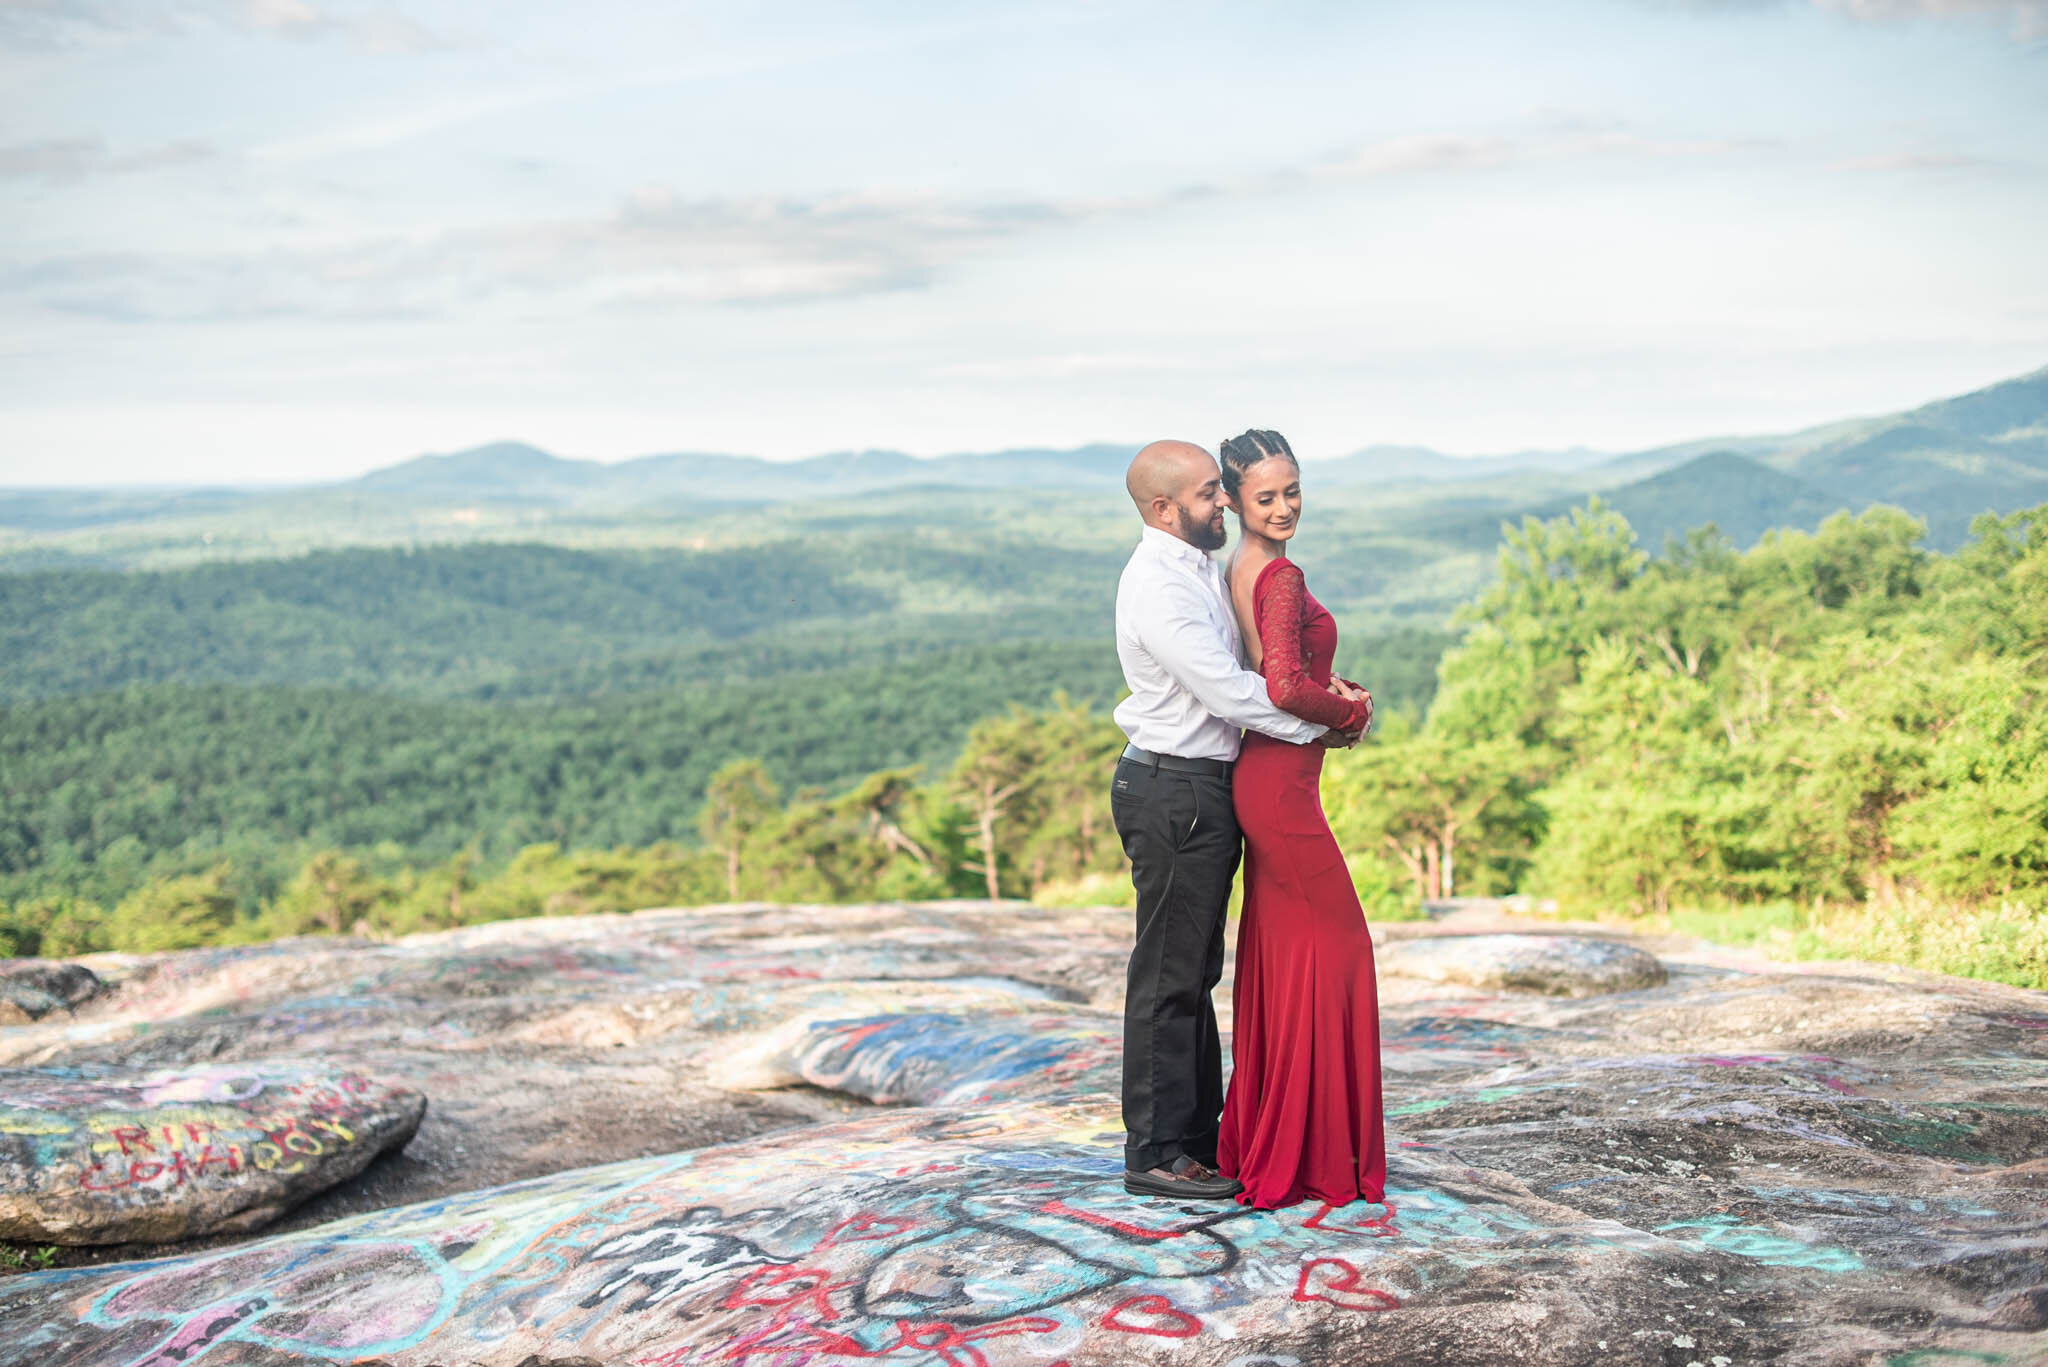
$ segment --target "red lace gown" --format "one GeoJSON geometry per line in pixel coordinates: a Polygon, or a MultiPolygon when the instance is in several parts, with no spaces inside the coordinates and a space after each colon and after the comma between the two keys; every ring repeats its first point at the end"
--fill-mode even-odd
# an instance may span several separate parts
{"type": "MultiPolygon", "coordinates": [[[[1243,903],[1233,994],[1233,1066],[1219,1137],[1219,1170],[1243,1182],[1242,1204],[1271,1209],[1311,1198],[1335,1204],[1384,1199],[1385,1167],[1375,960],[1362,908],[1320,802],[1319,778],[1325,752],[1320,745],[1295,745],[1248,732],[1234,774],[1234,805],[1245,841],[1243,903]]],[[[1269,696],[1283,711],[1345,730],[1360,724],[1367,706],[1326,692],[1338,636],[1333,618],[1306,590],[1301,570],[1283,557],[1264,568],[1254,586],[1254,611],[1269,696]]]]}

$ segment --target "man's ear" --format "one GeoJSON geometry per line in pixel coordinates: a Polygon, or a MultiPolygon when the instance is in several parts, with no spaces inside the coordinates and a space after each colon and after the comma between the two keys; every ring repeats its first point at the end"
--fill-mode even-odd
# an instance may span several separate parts
{"type": "Polygon", "coordinates": [[[1172,505],[1173,501],[1169,496],[1155,496],[1149,503],[1148,507],[1150,516],[1147,520],[1149,525],[1158,526],[1167,520],[1167,511],[1172,505]]]}

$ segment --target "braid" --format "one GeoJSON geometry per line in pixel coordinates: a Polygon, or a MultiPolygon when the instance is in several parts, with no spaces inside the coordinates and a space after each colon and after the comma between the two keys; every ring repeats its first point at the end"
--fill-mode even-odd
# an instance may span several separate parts
{"type": "Polygon", "coordinates": [[[1298,466],[1298,462],[1285,438],[1278,431],[1251,429],[1240,436],[1225,440],[1220,447],[1221,480],[1224,490],[1233,500],[1237,497],[1244,474],[1253,467],[1270,458],[1281,457],[1298,466]]]}

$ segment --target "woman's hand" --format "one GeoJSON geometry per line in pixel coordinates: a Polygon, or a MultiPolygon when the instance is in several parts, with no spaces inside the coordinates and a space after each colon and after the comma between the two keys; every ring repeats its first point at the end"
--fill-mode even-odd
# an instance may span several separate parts
{"type": "Polygon", "coordinates": [[[1371,696],[1367,691],[1339,678],[1333,678],[1328,691],[1347,701],[1363,700],[1366,704],[1364,730],[1369,730],[1373,711],[1371,696]]]}

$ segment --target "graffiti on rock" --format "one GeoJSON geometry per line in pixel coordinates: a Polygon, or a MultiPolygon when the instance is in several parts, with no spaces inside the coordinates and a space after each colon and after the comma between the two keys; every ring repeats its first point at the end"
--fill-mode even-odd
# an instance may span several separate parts
{"type": "MultiPolygon", "coordinates": [[[[1797,984],[1803,1000],[1846,999],[1839,1033],[1784,1048],[1721,1026],[1731,1000],[1788,991],[1726,972],[1681,974],[1640,993],[1412,997],[1385,1018],[1384,1050],[1391,1161],[1385,1202],[1260,1210],[1135,1198],[1121,1189],[1117,1015],[1080,1004],[1097,969],[1023,991],[1008,976],[1043,928],[1020,922],[1008,949],[934,908],[850,908],[831,933],[783,908],[470,930],[411,945],[325,949],[350,975],[303,999],[244,1002],[272,958],[218,956],[206,970],[211,1001],[315,1033],[366,1018],[411,1048],[484,1038],[507,1017],[622,1000],[666,1029],[725,1037],[708,1053],[746,1057],[763,1087],[800,1081],[889,1105],[846,1121],[454,1195],[183,1259],[25,1275],[0,1282],[0,1324],[37,1359],[72,1367],[361,1361],[513,1367],[531,1358],[655,1366],[1087,1367],[1178,1358],[1226,1367],[1486,1359],[1487,1351],[1555,1361],[2022,1361],[2048,1341],[2017,1309],[1966,1318],[1969,1296],[1999,1306],[2043,1247],[2028,1152],[2039,1152],[2048,1072],[2033,999],[1988,1012],[1984,990],[1916,999],[1923,1015],[1946,1010],[1991,1042],[1931,1073],[1857,1051],[1855,1031],[1898,1012],[1896,984],[1797,984]]],[[[348,1116],[301,1107],[296,1130],[230,1134],[207,1108],[261,1107],[246,1066],[164,1080],[161,1118],[113,1120],[94,1134],[106,1172],[215,1152],[288,1163],[348,1116]]]]}
{"type": "Polygon", "coordinates": [[[17,1238],[109,1243],[135,1237],[176,1237],[220,1227],[250,1210],[297,1198],[354,1172],[389,1144],[402,1144],[418,1123],[425,1099],[346,1069],[268,1064],[213,1066],[131,1075],[61,1069],[0,1069],[0,1233],[17,1238]]]}

